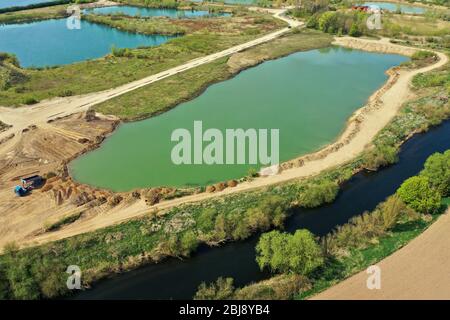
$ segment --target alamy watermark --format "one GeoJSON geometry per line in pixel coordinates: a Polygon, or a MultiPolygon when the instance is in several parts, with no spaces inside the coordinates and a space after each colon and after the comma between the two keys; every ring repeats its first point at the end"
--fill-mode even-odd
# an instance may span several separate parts
{"type": "Polygon", "coordinates": [[[174,164],[179,165],[183,164],[188,165],[202,164],[213,165],[248,164],[268,166],[267,173],[277,173],[275,169],[279,163],[279,129],[255,129],[251,128],[245,130],[241,128],[235,129],[226,129],[225,134],[220,130],[215,128],[211,128],[204,130],[202,121],[194,121],[193,132],[185,128],[175,129],[171,135],[171,141],[176,143],[171,152],[171,159],[174,164]]]}
{"type": "Polygon", "coordinates": [[[381,9],[379,6],[375,5],[370,5],[368,10],[369,11],[367,12],[372,14],[367,18],[366,23],[367,28],[370,30],[380,30],[382,29],[381,16],[381,9]]]}
{"type": "Polygon", "coordinates": [[[75,289],[80,290],[81,288],[81,270],[79,266],[75,265],[69,265],[66,271],[69,275],[66,282],[67,287],[70,291],[75,289]]]}
{"type": "Polygon", "coordinates": [[[369,276],[366,281],[366,285],[369,290],[375,290],[373,289],[380,290],[381,288],[381,268],[378,266],[374,265],[367,267],[366,273],[370,275],[369,276]]]}
{"type": "Polygon", "coordinates": [[[79,6],[77,5],[73,5],[68,7],[66,11],[69,15],[69,16],[66,20],[66,25],[69,30],[77,30],[81,29],[81,10],[79,6]]]}

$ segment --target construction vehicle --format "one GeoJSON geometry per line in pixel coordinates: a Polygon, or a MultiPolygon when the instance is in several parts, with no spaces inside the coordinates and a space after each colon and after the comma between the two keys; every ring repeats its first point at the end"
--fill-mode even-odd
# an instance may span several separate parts
{"type": "Polygon", "coordinates": [[[22,197],[26,195],[30,190],[28,187],[24,187],[17,185],[16,187],[15,185],[14,191],[17,196],[22,197]]]}
{"type": "Polygon", "coordinates": [[[41,176],[37,175],[33,175],[33,176],[26,177],[21,179],[21,181],[22,185],[19,185],[15,186],[14,191],[17,196],[22,197],[26,195],[34,188],[38,187],[43,184],[44,180],[41,176]]]}

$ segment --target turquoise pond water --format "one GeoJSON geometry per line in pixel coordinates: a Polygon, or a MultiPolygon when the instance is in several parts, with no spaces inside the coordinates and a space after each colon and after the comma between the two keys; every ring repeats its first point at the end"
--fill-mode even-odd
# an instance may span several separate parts
{"type": "Polygon", "coordinates": [[[286,57],[267,62],[242,72],[233,78],[211,86],[198,97],[158,116],[142,121],[124,124],[97,149],[82,156],[70,164],[71,173],[77,181],[120,191],[141,187],[203,185],[245,176],[252,165],[175,165],[171,160],[171,151],[176,143],[171,141],[171,133],[178,128],[184,128],[192,132],[194,120],[203,121],[203,129],[216,128],[223,132],[227,129],[280,129],[279,151],[281,162],[313,151],[333,141],[343,129],[347,120],[353,112],[364,105],[369,96],[387,80],[386,70],[407,60],[404,56],[372,53],[335,47],[325,49],[296,53],[286,57]]]}
{"type": "MultiPolygon", "coordinates": [[[[245,5],[252,5],[257,3],[259,1],[255,0],[212,0],[211,2],[220,2],[228,4],[245,5]]],[[[209,2],[209,1],[196,0],[192,0],[192,2],[209,2]]]]}
{"type": "Polygon", "coordinates": [[[0,0],[0,9],[8,8],[13,7],[22,7],[34,4],[49,2],[52,2],[52,0],[0,0]]]}
{"type": "Polygon", "coordinates": [[[386,2],[364,2],[363,5],[368,5],[366,6],[372,5],[380,7],[382,9],[387,10],[392,12],[396,12],[399,6],[402,13],[418,14],[422,14],[427,10],[425,9],[427,8],[408,5],[394,3],[386,2]]]}
{"type": "Polygon", "coordinates": [[[122,31],[102,25],[96,24],[81,20],[81,29],[69,29],[66,24],[68,19],[52,19],[33,23],[5,25],[0,26],[0,52],[14,53],[19,59],[21,66],[26,67],[32,66],[37,67],[60,65],[68,64],[101,57],[111,52],[112,46],[123,48],[133,48],[141,46],[157,46],[167,41],[172,37],[157,35],[146,35],[130,33],[122,31]]]}
{"type": "Polygon", "coordinates": [[[172,18],[193,18],[197,17],[220,16],[230,16],[230,14],[224,13],[211,13],[207,11],[203,10],[184,10],[168,9],[148,8],[132,6],[110,6],[112,7],[93,8],[84,10],[85,13],[104,14],[109,14],[120,13],[131,16],[152,17],[163,17],[161,16],[172,18]]]}

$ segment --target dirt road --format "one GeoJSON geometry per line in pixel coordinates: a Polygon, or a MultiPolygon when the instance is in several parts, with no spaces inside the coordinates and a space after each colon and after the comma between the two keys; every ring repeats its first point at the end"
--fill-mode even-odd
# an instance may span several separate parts
{"type": "Polygon", "coordinates": [[[316,296],[312,299],[387,299],[391,300],[398,299],[450,299],[450,243],[449,239],[450,229],[450,209],[441,217],[428,229],[404,247],[376,265],[381,268],[381,289],[368,290],[366,284],[368,275],[365,271],[357,274],[316,296]]]}
{"type": "MultiPolygon", "coordinates": [[[[85,111],[95,105],[119,96],[150,84],[207,63],[252,47],[275,39],[291,30],[287,27],[256,39],[204,57],[198,58],[181,65],[124,85],[108,90],[77,96],[56,98],[44,101],[31,107],[11,108],[0,107],[0,121],[12,125],[13,127],[0,133],[0,140],[6,137],[12,133],[17,133],[31,125],[37,125],[45,123],[49,120],[85,111]]],[[[270,10],[273,16],[288,23],[290,27],[302,26],[301,22],[283,16],[285,10],[270,10]]]]}
{"type": "MultiPolygon", "coordinates": [[[[329,169],[347,163],[360,154],[373,139],[378,132],[387,125],[392,118],[396,115],[402,104],[413,96],[409,86],[411,80],[416,74],[429,71],[445,65],[448,61],[447,55],[437,52],[439,59],[435,64],[415,70],[401,70],[393,82],[389,82],[371,97],[367,106],[359,110],[349,121],[347,128],[338,140],[328,148],[333,151],[333,145],[348,141],[336,151],[328,153],[325,157],[305,162],[303,166],[285,170],[279,174],[272,176],[257,178],[249,182],[244,182],[233,188],[228,188],[218,193],[202,193],[166,201],[150,207],[145,205],[144,201],[139,201],[129,206],[115,208],[106,215],[99,215],[87,220],[81,221],[55,232],[43,234],[30,240],[22,241],[22,244],[29,245],[33,243],[43,243],[91,231],[128,220],[145,214],[155,209],[162,210],[167,209],[187,203],[196,202],[237,192],[241,192],[292,180],[319,174],[322,170],[329,169]],[[359,129],[356,134],[352,135],[356,125],[355,117],[360,119],[358,123],[359,129]],[[371,108],[372,101],[376,97],[376,108],[371,108]]],[[[397,53],[412,54],[414,49],[392,44],[386,39],[378,40],[356,39],[348,37],[336,39],[336,44],[357,48],[364,48],[368,50],[397,53]]]]}

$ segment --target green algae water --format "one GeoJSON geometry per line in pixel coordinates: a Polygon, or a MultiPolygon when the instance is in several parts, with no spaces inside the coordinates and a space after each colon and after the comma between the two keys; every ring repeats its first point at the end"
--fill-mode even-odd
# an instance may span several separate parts
{"type": "Polygon", "coordinates": [[[334,141],[344,128],[346,121],[354,111],[363,106],[370,95],[387,81],[386,70],[407,60],[404,56],[373,53],[336,47],[297,53],[273,61],[269,61],[241,73],[232,79],[210,86],[202,95],[159,116],[137,122],[124,124],[97,149],[73,161],[70,166],[73,177],[80,182],[119,191],[142,187],[161,186],[199,186],[244,176],[253,165],[174,165],[171,160],[171,151],[176,143],[171,141],[171,135],[174,129],[183,128],[193,131],[194,120],[202,121],[204,130],[209,128],[226,129],[279,129],[280,140],[279,147],[281,162],[316,150],[334,141]]]}

